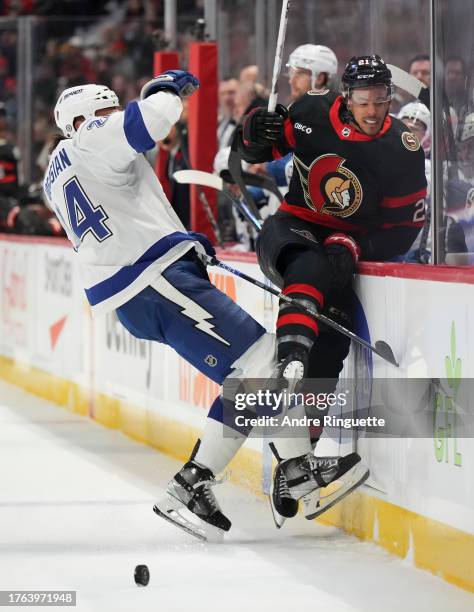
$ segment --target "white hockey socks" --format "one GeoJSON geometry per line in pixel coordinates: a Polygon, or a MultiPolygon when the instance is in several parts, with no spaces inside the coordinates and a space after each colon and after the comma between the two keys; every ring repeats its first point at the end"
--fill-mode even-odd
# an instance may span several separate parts
{"type": "Polygon", "coordinates": [[[238,435],[235,431],[218,421],[211,418],[207,418],[201,443],[194,459],[198,463],[209,468],[216,475],[223,471],[227,466],[246,440],[245,436],[238,435]]]}

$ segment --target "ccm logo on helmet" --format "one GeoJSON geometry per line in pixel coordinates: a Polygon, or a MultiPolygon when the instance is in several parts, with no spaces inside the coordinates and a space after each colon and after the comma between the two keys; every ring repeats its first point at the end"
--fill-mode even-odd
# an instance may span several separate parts
{"type": "Polygon", "coordinates": [[[308,127],[298,122],[297,121],[294,125],[294,128],[304,132],[307,134],[311,134],[312,132],[312,128],[310,127],[308,127]]]}

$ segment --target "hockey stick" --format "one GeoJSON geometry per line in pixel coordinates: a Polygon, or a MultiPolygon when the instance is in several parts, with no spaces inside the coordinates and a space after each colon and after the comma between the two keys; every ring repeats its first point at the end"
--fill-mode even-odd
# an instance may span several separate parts
{"type": "Polygon", "coordinates": [[[281,12],[277,44],[273,69],[272,84],[268,105],[268,112],[274,112],[276,107],[278,93],[277,82],[280,75],[282,65],[283,53],[286,35],[286,31],[288,22],[288,14],[290,6],[290,0],[283,0],[281,12]]]}
{"type": "MultiPolygon", "coordinates": [[[[220,176],[202,171],[188,169],[176,171],[173,175],[177,182],[189,184],[195,184],[209,187],[220,191],[224,191],[224,183],[236,183],[228,170],[223,170],[220,176]]],[[[242,172],[243,179],[246,184],[260,188],[272,193],[281,201],[284,199],[273,178],[259,174],[253,174],[249,172],[242,172]]]]}
{"type": "Polygon", "coordinates": [[[392,75],[392,83],[396,86],[415,97],[415,98],[419,98],[420,94],[427,86],[414,76],[396,66],[391,64],[386,64],[392,75]]]}
{"type": "Polygon", "coordinates": [[[224,182],[222,178],[216,175],[202,171],[194,170],[182,170],[174,172],[173,176],[178,183],[185,184],[194,184],[209,187],[219,191],[232,202],[233,206],[238,210],[257,231],[260,231],[262,227],[262,220],[255,217],[246,204],[234,195],[228,190],[224,188],[224,182]]]}
{"type": "Polygon", "coordinates": [[[246,203],[248,208],[250,209],[254,217],[261,221],[261,217],[259,211],[253,198],[247,189],[246,185],[243,178],[242,173],[241,159],[239,154],[235,147],[236,147],[235,137],[232,142],[228,162],[229,171],[235,183],[240,189],[242,196],[246,203]]]}
{"type": "MultiPolygon", "coordinates": [[[[274,112],[276,106],[277,96],[277,82],[280,74],[288,19],[288,13],[290,4],[289,0],[283,0],[279,28],[276,51],[273,70],[272,85],[268,106],[268,111],[274,112]]],[[[234,138],[231,145],[231,149],[228,162],[229,171],[240,189],[244,200],[246,204],[256,218],[261,220],[259,212],[254,200],[248,191],[244,180],[242,174],[241,158],[236,148],[236,139],[234,138]]]]}
{"type": "Polygon", "coordinates": [[[316,310],[316,309],[301,305],[298,300],[294,299],[267,285],[226,264],[215,257],[208,256],[208,264],[217,266],[236,276],[241,278],[258,287],[270,293],[281,300],[308,313],[313,317],[335,330],[341,333],[360,345],[370,350],[386,361],[397,367],[400,367],[394,356],[392,349],[385,341],[379,340],[373,345],[357,335],[316,310]]]}
{"type": "MultiPolygon", "coordinates": [[[[269,192],[276,196],[281,203],[284,199],[273,177],[261,174],[256,174],[244,171],[242,174],[243,181],[247,185],[260,188],[269,192]]],[[[222,170],[221,175],[224,181],[228,183],[233,183],[234,181],[232,176],[228,170],[222,170]]]]}
{"type": "Polygon", "coordinates": [[[194,184],[212,188],[219,191],[223,191],[224,187],[223,179],[217,175],[208,172],[197,170],[178,170],[173,173],[173,177],[178,183],[185,184],[194,184]]]}
{"type": "Polygon", "coordinates": [[[202,204],[207,218],[212,227],[217,241],[220,247],[224,246],[218,225],[215,217],[212,212],[212,210],[205,194],[203,190],[197,187],[198,197],[202,204]]]}

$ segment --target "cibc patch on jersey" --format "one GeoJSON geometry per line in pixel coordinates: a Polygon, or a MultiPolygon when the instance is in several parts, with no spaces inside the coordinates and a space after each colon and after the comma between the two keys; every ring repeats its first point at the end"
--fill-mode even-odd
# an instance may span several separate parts
{"type": "Polygon", "coordinates": [[[355,174],[343,165],[346,160],[341,156],[334,154],[325,154],[316,158],[308,167],[294,154],[294,165],[298,172],[303,188],[305,200],[309,208],[321,214],[329,214],[339,217],[350,217],[361,205],[363,194],[361,183],[355,174]]]}

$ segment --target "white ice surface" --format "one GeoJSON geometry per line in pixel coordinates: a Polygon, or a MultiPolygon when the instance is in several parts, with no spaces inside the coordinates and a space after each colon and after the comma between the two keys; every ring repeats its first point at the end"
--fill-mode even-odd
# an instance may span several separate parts
{"type": "Polygon", "coordinates": [[[451,585],[392,556],[373,544],[362,542],[335,529],[323,527],[299,517],[278,531],[274,528],[268,506],[243,489],[226,483],[215,490],[234,525],[224,544],[204,544],[161,520],[151,511],[154,500],[160,497],[169,477],[177,471],[179,464],[147,447],[13,387],[0,382],[0,590],[77,590],[78,611],[185,611],[292,612],[297,609],[330,612],[466,612],[474,610],[474,596],[451,585]],[[143,589],[133,584],[134,566],[147,563],[151,574],[150,584],[143,589]]]}

